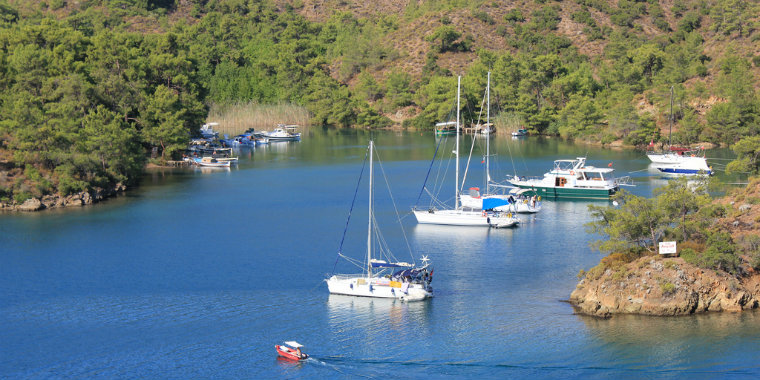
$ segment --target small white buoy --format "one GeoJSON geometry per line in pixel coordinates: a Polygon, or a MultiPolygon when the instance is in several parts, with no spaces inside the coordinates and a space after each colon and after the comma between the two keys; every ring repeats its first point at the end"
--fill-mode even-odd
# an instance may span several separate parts
{"type": "Polygon", "coordinates": [[[620,204],[616,201],[614,201],[612,202],[613,206],[617,206],[620,204]]]}

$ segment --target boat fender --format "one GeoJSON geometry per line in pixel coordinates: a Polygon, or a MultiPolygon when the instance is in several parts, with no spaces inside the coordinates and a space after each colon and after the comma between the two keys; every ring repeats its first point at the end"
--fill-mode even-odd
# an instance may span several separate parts
{"type": "Polygon", "coordinates": [[[571,170],[570,173],[571,175],[575,175],[575,172],[571,170]]]}
{"type": "Polygon", "coordinates": [[[541,200],[541,196],[538,196],[537,199],[539,202],[541,200]]]}
{"type": "Polygon", "coordinates": [[[373,287],[371,283],[369,286],[369,291],[372,292],[373,291],[373,287]]]}
{"type": "Polygon", "coordinates": [[[351,289],[355,288],[354,287],[353,283],[351,283],[349,284],[351,289]]]}

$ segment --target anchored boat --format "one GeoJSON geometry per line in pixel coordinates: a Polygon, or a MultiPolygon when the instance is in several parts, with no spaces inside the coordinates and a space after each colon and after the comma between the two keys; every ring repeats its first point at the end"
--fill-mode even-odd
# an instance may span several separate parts
{"type": "Polygon", "coordinates": [[[380,229],[376,227],[373,197],[373,166],[374,144],[370,140],[368,153],[369,157],[369,202],[367,238],[366,261],[360,262],[342,253],[342,243],[345,239],[346,229],[338,254],[339,258],[343,258],[355,264],[364,271],[360,274],[336,274],[326,279],[329,292],[335,294],[381,298],[392,298],[410,301],[423,300],[433,296],[433,290],[430,284],[432,280],[433,270],[429,268],[427,256],[422,258],[422,266],[396,260],[381,233],[380,229]],[[374,258],[381,256],[385,259],[374,258]]]}
{"type": "MultiPolygon", "coordinates": [[[[460,204],[459,165],[459,137],[460,125],[459,121],[460,117],[459,109],[460,95],[460,86],[461,78],[458,77],[456,122],[454,122],[455,128],[456,143],[455,154],[456,159],[455,164],[455,188],[454,209],[449,208],[441,202],[437,201],[431,193],[431,200],[446,208],[442,209],[438,209],[431,204],[427,209],[420,209],[414,208],[413,213],[418,223],[423,224],[432,224],[462,226],[499,227],[508,227],[515,226],[521,221],[511,213],[497,211],[493,208],[508,204],[508,202],[501,200],[497,200],[499,203],[492,207],[486,204],[480,203],[480,208],[485,211],[470,210],[466,210],[460,204]]],[[[423,184],[423,190],[426,190],[427,178],[423,184]]],[[[486,201],[478,199],[478,203],[486,201]]]]}
{"type": "Polygon", "coordinates": [[[543,178],[535,178],[515,177],[508,182],[517,187],[532,190],[535,194],[544,198],[571,199],[608,199],[618,191],[621,186],[632,186],[630,176],[615,178],[613,174],[614,170],[611,166],[607,168],[599,168],[585,165],[586,157],[579,157],[574,160],[567,159],[555,160],[553,169],[549,172],[544,174],[543,178]]]}

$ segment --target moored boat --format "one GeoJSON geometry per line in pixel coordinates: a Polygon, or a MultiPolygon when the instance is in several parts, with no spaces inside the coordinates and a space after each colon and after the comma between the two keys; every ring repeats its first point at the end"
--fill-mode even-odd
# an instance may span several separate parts
{"type": "Polygon", "coordinates": [[[526,136],[528,133],[527,129],[519,129],[517,130],[512,132],[511,135],[515,137],[526,136]]]}
{"type": "Polygon", "coordinates": [[[206,157],[194,158],[193,161],[196,165],[204,167],[230,167],[232,162],[228,161],[221,161],[216,158],[207,156],[206,157]]]}
{"type": "MultiPolygon", "coordinates": [[[[471,187],[468,192],[464,193],[459,196],[462,207],[477,210],[488,210],[490,205],[494,211],[533,213],[540,211],[540,202],[536,203],[535,198],[532,203],[522,202],[518,203],[516,197],[522,197],[523,192],[518,195],[515,191],[520,189],[507,186],[492,181],[490,173],[490,160],[491,156],[490,139],[486,139],[486,151],[484,159],[485,167],[485,193],[481,193],[479,187],[471,187]],[[511,189],[510,195],[505,193],[507,189],[511,189]]],[[[487,83],[485,99],[487,104],[486,111],[486,125],[493,125],[490,122],[490,71],[487,78],[487,83]]],[[[515,225],[513,223],[501,221],[497,224],[501,227],[515,225]]]]}
{"type": "Polygon", "coordinates": [[[288,141],[299,141],[301,137],[301,133],[295,132],[297,125],[289,125],[279,124],[273,131],[269,131],[257,132],[256,135],[260,137],[265,138],[267,142],[288,141]]]}
{"type": "MultiPolygon", "coordinates": [[[[339,258],[343,258],[363,269],[361,274],[334,274],[326,279],[329,292],[335,294],[380,298],[391,298],[409,301],[419,301],[433,296],[433,290],[431,285],[433,270],[429,266],[427,257],[422,258],[422,266],[418,266],[413,263],[401,262],[395,259],[376,225],[373,204],[373,164],[374,146],[371,140],[368,152],[369,158],[369,200],[366,259],[363,263],[344,255],[342,251],[342,242],[338,254],[339,258]],[[373,257],[381,254],[386,259],[380,259],[373,257]]],[[[342,241],[345,241],[346,229],[342,241]]],[[[353,209],[349,213],[349,220],[353,209]]]]}
{"type": "MultiPolygon", "coordinates": [[[[433,224],[457,226],[469,226],[490,227],[496,224],[514,226],[518,224],[520,220],[510,213],[497,211],[487,206],[482,206],[483,212],[474,210],[466,210],[460,206],[459,167],[459,150],[460,115],[459,110],[461,78],[458,78],[457,95],[457,111],[455,125],[456,148],[455,149],[455,188],[454,209],[447,208],[440,210],[432,205],[426,209],[421,209],[413,208],[413,213],[418,223],[423,224],[433,224]]],[[[423,185],[423,190],[426,189],[426,181],[423,185]]]]}
{"type": "Polygon", "coordinates": [[[514,186],[524,189],[530,189],[533,194],[546,198],[565,199],[608,199],[618,191],[621,185],[630,186],[630,177],[615,178],[613,174],[614,170],[611,166],[607,168],[599,168],[585,165],[586,157],[579,157],[574,160],[567,159],[555,160],[553,169],[549,172],[544,174],[543,178],[535,178],[515,177],[508,181],[514,186]]]}
{"type": "Polygon", "coordinates": [[[457,126],[457,122],[451,121],[446,122],[440,122],[435,125],[435,136],[443,136],[454,135],[459,133],[457,126]]]}

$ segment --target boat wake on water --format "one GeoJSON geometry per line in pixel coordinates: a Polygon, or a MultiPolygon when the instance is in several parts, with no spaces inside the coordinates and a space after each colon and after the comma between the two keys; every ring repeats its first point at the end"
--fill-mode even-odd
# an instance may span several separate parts
{"type": "Polygon", "coordinates": [[[536,365],[524,364],[492,363],[472,361],[450,361],[446,362],[426,361],[405,361],[361,359],[335,356],[322,358],[326,361],[310,357],[303,362],[318,365],[335,370],[341,374],[366,378],[382,378],[388,376],[371,369],[359,369],[356,365],[388,365],[415,366],[431,368],[453,368],[462,367],[487,368],[507,370],[553,373],[561,373],[566,371],[574,373],[581,371],[592,373],[602,373],[607,371],[616,372],[622,371],[626,373],[651,374],[683,373],[698,374],[746,374],[746,371],[721,371],[699,370],[685,371],[681,369],[655,368],[623,368],[591,366],[583,366],[579,367],[555,365],[536,365]],[[360,371],[371,372],[371,374],[365,373],[356,373],[360,371]]]}

